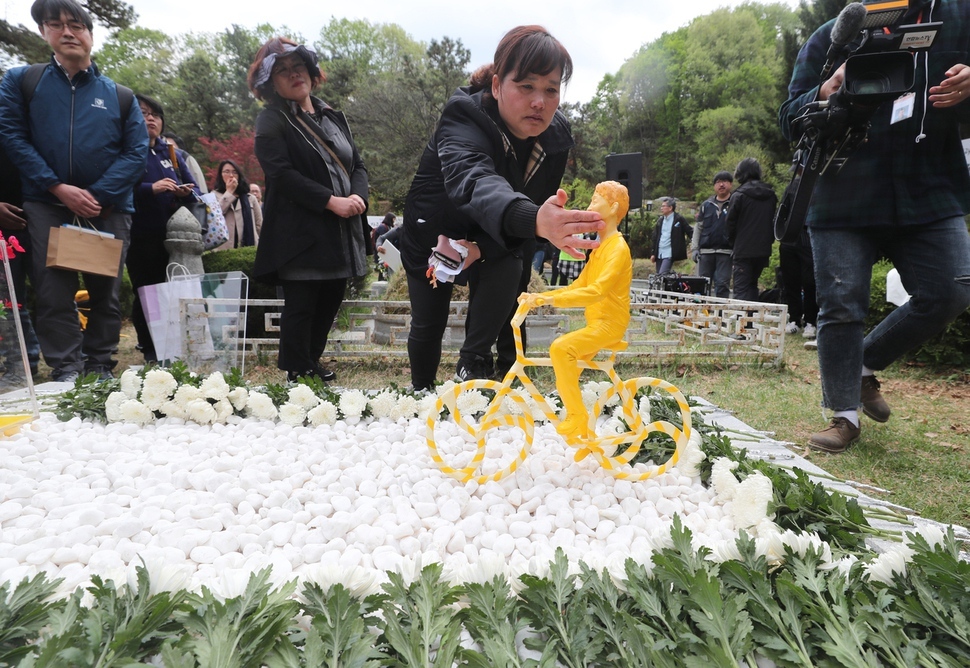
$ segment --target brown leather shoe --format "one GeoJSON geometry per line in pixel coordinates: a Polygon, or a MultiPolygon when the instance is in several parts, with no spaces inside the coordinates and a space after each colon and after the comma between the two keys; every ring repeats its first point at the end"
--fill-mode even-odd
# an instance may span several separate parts
{"type": "Polygon", "coordinates": [[[890,408],[880,393],[880,384],[875,376],[863,376],[861,383],[861,394],[860,396],[864,415],[877,422],[883,423],[887,422],[891,414],[890,408]]]}
{"type": "Polygon", "coordinates": [[[834,417],[827,428],[810,436],[809,445],[811,449],[832,454],[838,454],[843,452],[860,437],[861,428],[853,425],[846,417],[834,417]]]}

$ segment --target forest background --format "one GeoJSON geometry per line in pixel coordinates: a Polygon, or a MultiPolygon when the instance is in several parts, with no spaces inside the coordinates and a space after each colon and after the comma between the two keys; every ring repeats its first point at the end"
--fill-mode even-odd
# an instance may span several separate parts
{"type": "MultiPolygon", "coordinates": [[[[166,110],[166,128],[181,136],[211,177],[217,161],[230,157],[240,163],[252,182],[263,183],[261,171],[252,153],[253,125],[260,108],[246,86],[246,72],[260,44],[273,35],[287,35],[318,50],[327,79],[318,95],[347,114],[370,173],[373,209],[400,210],[416,165],[442,107],[455,88],[466,83],[473,65],[461,39],[446,35],[426,43],[414,39],[397,24],[333,18],[316,36],[303,35],[286,25],[261,25],[251,29],[236,24],[221,32],[190,32],[174,35],[138,26],[135,9],[119,0],[89,0],[85,3],[100,26],[94,57],[101,71],[116,81],[158,99],[166,110]]],[[[590,102],[564,104],[562,110],[572,123],[576,143],[565,180],[575,206],[586,206],[593,185],[605,178],[605,159],[608,153],[643,153],[644,200],[670,195],[687,200],[702,200],[711,193],[710,177],[721,168],[731,171],[742,157],[755,156],[766,169],[766,180],[780,191],[787,181],[792,148],[780,135],[776,118],[798,48],[819,25],[838,14],[848,0],[816,0],[792,10],[787,4],[753,2],[708,13],[644,45],[614,73],[605,73],[590,102]]],[[[50,51],[33,26],[12,25],[0,19],[0,73],[14,65],[48,60],[50,51]]]]}

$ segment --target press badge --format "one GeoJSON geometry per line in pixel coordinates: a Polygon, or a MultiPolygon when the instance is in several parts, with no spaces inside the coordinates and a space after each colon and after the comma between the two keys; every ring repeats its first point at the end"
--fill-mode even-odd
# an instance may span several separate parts
{"type": "Polygon", "coordinates": [[[907,119],[913,116],[915,104],[915,93],[911,92],[902,95],[894,101],[891,119],[891,125],[907,119]]]}

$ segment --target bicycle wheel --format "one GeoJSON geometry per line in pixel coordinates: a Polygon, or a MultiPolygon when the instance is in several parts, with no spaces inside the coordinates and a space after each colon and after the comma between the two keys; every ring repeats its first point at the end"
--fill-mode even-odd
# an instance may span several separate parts
{"type": "Polygon", "coordinates": [[[442,472],[463,482],[474,480],[480,484],[492,480],[498,481],[515,471],[530,453],[534,438],[534,420],[520,393],[512,393],[511,386],[502,382],[481,379],[462,382],[439,397],[434,410],[427,418],[426,439],[432,459],[442,472]],[[487,473],[481,472],[489,447],[495,450],[512,450],[513,456],[507,464],[487,473]],[[485,403],[468,393],[477,391],[494,392],[494,396],[485,403]],[[493,437],[504,439],[505,447],[499,442],[488,442],[493,437]],[[444,408],[448,408],[448,416],[442,420],[441,415],[444,408]],[[512,405],[518,405],[522,410],[515,410],[512,405]],[[514,430],[522,431],[520,437],[514,430]],[[469,398],[463,401],[462,394],[469,398]],[[507,429],[512,433],[501,433],[507,429]]]}
{"type": "Polygon", "coordinates": [[[598,437],[589,449],[597,460],[609,473],[617,478],[642,481],[663,474],[677,464],[689,440],[692,430],[691,413],[685,397],[678,388],[666,381],[651,377],[640,377],[623,382],[608,389],[598,400],[594,408],[598,416],[616,394],[621,397],[621,416],[626,424],[626,430],[616,435],[598,437]],[[635,399],[637,391],[644,387],[663,389],[675,399],[681,415],[682,429],[664,419],[646,423],[638,410],[635,399]],[[658,463],[630,465],[640,451],[644,441],[655,431],[668,435],[675,443],[675,450],[666,460],[658,463]],[[612,454],[625,445],[622,453],[618,455],[612,454]]]}

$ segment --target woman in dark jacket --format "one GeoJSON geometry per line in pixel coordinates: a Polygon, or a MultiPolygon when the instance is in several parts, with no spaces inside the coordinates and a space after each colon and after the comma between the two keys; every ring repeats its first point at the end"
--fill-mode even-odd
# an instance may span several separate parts
{"type": "Polygon", "coordinates": [[[282,285],[284,306],[281,316],[278,368],[285,370],[290,381],[312,374],[326,381],[334,381],[336,373],[319,365],[330,331],[344,295],[347,280],[368,273],[364,215],[367,208],[368,178],[344,115],[311,95],[312,89],[324,80],[314,52],[285,38],[273,38],[261,47],[251,67],[248,82],[254,95],[268,104],[256,120],[255,153],[267,178],[263,225],[253,270],[258,278],[282,285]]]}
{"type": "Polygon", "coordinates": [[[734,299],[756,302],[758,295],[758,280],[762,272],[768,265],[774,240],[773,221],[778,198],[770,186],[761,181],[762,175],[760,164],[753,158],[745,158],[738,165],[734,176],[740,186],[731,197],[726,224],[730,244],[733,249],[733,265],[734,299]]]}
{"type": "Polygon", "coordinates": [[[573,69],[570,57],[561,44],[540,26],[519,26],[505,35],[498,46],[493,63],[473,73],[470,86],[458,89],[446,104],[434,134],[424,152],[406,200],[401,248],[402,261],[407,274],[412,313],[408,347],[414,389],[430,388],[435,382],[453,283],[429,284],[428,272],[433,248],[439,245],[439,235],[463,242],[470,252],[458,281],[468,280],[470,291],[465,333],[456,375],[459,380],[492,376],[492,346],[502,332],[499,348],[500,373],[514,362],[508,322],[515,308],[516,297],[527,285],[537,235],[550,240],[556,247],[573,249],[575,256],[583,256],[577,249],[596,247],[599,243],[571,236],[601,229],[604,225],[594,212],[564,210],[565,192],[558,190],[573,142],[568,122],[558,109],[561,86],[567,82],[573,69]]]}
{"type": "Polygon", "coordinates": [[[164,110],[158,101],[139,93],[136,98],[145,119],[150,147],[143,176],[134,191],[135,211],[132,216],[130,244],[125,261],[134,294],[131,317],[137,335],[138,347],[147,362],[157,361],[155,348],[143,310],[138,291],[139,287],[166,282],[169,256],[164,244],[167,233],[167,222],[174,212],[184,203],[193,201],[194,194],[201,194],[187,165],[177,158],[177,148],[161,137],[164,127],[164,110]]]}

